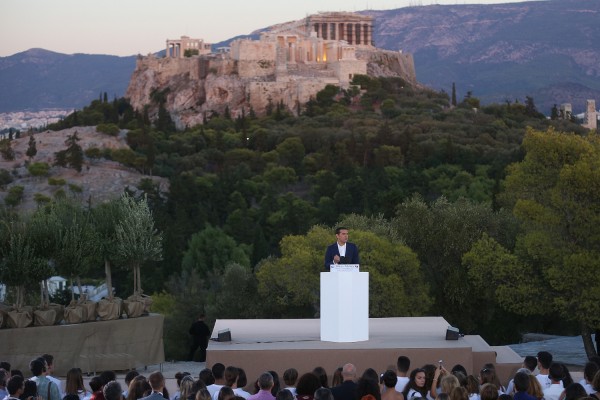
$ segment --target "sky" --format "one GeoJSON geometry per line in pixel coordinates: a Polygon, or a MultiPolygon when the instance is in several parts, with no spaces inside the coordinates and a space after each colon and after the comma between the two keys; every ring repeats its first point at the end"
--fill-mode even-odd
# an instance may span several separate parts
{"type": "Polygon", "coordinates": [[[411,6],[438,4],[486,4],[518,2],[523,0],[295,0],[81,0],[0,0],[0,58],[33,48],[40,48],[66,54],[82,53],[126,56],[151,53],[164,49],[166,39],[178,39],[183,35],[204,40],[209,43],[215,43],[278,23],[302,19],[306,16],[321,11],[352,11],[393,9],[411,6]]]}

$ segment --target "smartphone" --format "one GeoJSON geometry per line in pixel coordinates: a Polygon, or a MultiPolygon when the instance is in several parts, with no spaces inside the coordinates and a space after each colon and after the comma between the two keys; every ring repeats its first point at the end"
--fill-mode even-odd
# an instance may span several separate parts
{"type": "Polygon", "coordinates": [[[440,360],[438,361],[439,365],[440,370],[442,368],[443,360],[440,360]]]}

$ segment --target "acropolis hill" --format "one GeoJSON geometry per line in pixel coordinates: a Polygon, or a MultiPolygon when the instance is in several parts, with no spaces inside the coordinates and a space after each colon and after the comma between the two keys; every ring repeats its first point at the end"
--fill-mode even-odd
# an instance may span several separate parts
{"type": "Polygon", "coordinates": [[[138,58],[126,95],[135,109],[141,110],[148,104],[151,117],[159,111],[155,95],[160,92],[165,100],[164,105],[179,129],[199,124],[216,113],[223,115],[227,106],[232,117],[249,112],[250,108],[258,115],[264,115],[268,106],[283,104],[291,114],[297,114],[307,102],[328,84],[347,88],[355,74],[366,74],[372,76],[400,77],[413,86],[417,83],[412,54],[378,49],[372,45],[373,17],[344,12],[328,12],[313,15],[301,20],[278,25],[262,33],[259,40],[240,39],[232,42],[230,48],[214,53],[210,52],[210,46],[199,39],[191,39],[185,36],[178,40],[167,40],[166,58],[157,58],[152,55],[138,58]],[[186,50],[192,51],[198,55],[185,57],[186,50]]]}

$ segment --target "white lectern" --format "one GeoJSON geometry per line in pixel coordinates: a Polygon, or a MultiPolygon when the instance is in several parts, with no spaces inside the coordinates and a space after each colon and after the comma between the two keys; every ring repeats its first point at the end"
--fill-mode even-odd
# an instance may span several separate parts
{"type": "Polygon", "coordinates": [[[350,342],[365,341],[369,339],[369,272],[354,272],[343,271],[339,272],[320,272],[320,335],[322,341],[341,342],[350,342]]]}

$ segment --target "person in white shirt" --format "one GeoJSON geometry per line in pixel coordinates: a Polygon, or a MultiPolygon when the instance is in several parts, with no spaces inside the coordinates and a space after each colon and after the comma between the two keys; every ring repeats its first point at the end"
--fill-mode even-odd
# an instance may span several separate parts
{"type": "Polygon", "coordinates": [[[549,352],[545,351],[540,351],[537,355],[538,363],[537,368],[538,366],[539,373],[536,377],[541,385],[543,390],[551,386],[551,382],[549,376],[549,368],[552,363],[553,357],[549,352]]]}
{"type": "Polygon", "coordinates": [[[46,372],[45,374],[47,379],[54,383],[58,387],[61,400],[65,395],[65,393],[61,381],[55,377],[51,376],[54,372],[55,365],[53,356],[49,354],[45,354],[41,356],[46,362],[46,372]]]}
{"type": "Polygon", "coordinates": [[[399,356],[397,360],[397,382],[395,388],[396,392],[403,392],[404,388],[409,380],[408,373],[410,369],[410,359],[405,356],[399,356]]]}
{"type": "Polygon", "coordinates": [[[215,381],[213,384],[207,386],[207,389],[211,395],[212,398],[216,392],[218,395],[218,393],[225,383],[224,376],[225,366],[221,363],[215,363],[211,368],[215,381]]]}
{"type": "Polygon", "coordinates": [[[590,395],[597,391],[593,389],[592,382],[596,374],[600,369],[600,367],[594,362],[587,362],[584,368],[584,372],[583,379],[579,382],[585,389],[587,394],[590,395]]]}
{"type": "Polygon", "coordinates": [[[289,390],[292,394],[292,395],[296,396],[296,385],[298,378],[298,371],[294,368],[290,368],[286,370],[285,370],[283,374],[283,380],[285,385],[284,389],[285,389],[289,390]]]}
{"type": "Polygon", "coordinates": [[[550,366],[548,375],[551,382],[550,386],[544,389],[544,400],[558,400],[563,392],[564,388],[561,380],[563,379],[564,373],[562,366],[558,363],[552,363],[550,366]]]}

